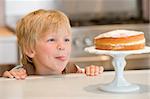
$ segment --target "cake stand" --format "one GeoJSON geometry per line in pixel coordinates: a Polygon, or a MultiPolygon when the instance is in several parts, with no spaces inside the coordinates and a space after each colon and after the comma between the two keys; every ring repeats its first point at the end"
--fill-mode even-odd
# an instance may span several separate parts
{"type": "Polygon", "coordinates": [[[90,47],[85,48],[85,51],[91,53],[98,54],[102,54],[109,55],[113,57],[112,64],[115,70],[115,76],[113,81],[107,84],[101,85],[99,87],[101,90],[111,92],[130,92],[139,90],[141,88],[138,85],[129,83],[124,77],[123,73],[125,65],[126,65],[126,61],[125,58],[126,56],[131,54],[135,54],[150,53],[150,47],[145,47],[144,49],[138,50],[122,51],[118,51],[102,50],[96,50],[94,46],[90,47]]]}

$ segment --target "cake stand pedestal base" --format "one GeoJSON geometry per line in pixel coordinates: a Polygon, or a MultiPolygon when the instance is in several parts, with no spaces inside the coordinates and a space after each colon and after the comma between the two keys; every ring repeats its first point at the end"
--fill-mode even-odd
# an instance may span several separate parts
{"type": "Polygon", "coordinates": [[[109,55],[113,57],[112,64],[115,70],[115,76],[113,81],[107,84],[101,85],[100,84],[99,89],[104,91],[111,92],[129,92],[136,91],[140,89],[140,86],[136,85],[137,84],[132,84],[130,83],[125,79],[123,71],[124,71],[124,67],[126,66],[126,62],[125,57],[128,55],[135,54],[150,53],[150,47],[146,47],[143,49],[139,50],[123,51],[118,51],[102,50],[96,50],[94,46],[90,47],[84,48],[86,49],[84,50],[90,53],[98,54],[102,54],[109,55]]]}
{"type": "Polygon", "coordinates": [[[101,85],[100,84],[99,89],[107,92],[131,92],[139,90],[141,88],[139,86],[134,84],[130,84],[122,86],[118,86],[114,83],[111,83],[107,84],[101,85]]]}

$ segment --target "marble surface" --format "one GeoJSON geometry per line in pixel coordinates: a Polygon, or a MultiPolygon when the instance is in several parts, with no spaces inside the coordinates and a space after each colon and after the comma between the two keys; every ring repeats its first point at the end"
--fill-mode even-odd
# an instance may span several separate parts
{"type": "Polygon", "coordinates": [[[74,99],[74,98],[81,99],[92,99],[90,98],[99,99],[150,99],[150,70],[132,70],[128,71],[125,71],[124,74],[125,77],[129,82],[140,85],[140,90],[134,92],[126,93],[115,93],[105,92],[98,89],[99,85],[100,85],[111,82],[113,80],[114,76],[114,71],[110,72],[105,72],[101,75],[93,77],[90,77],[83,74],[71,74],[63,75],[43,76],[30,76],[28,77],[24,80],[19,80],[4,78],[0,78],[0,99],[71,99],[69,98],[74,99]]]}

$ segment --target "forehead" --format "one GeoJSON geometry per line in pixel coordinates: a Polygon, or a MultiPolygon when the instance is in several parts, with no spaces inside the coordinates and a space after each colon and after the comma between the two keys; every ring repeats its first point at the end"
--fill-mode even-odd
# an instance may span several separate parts
{"type": "Polygon", "coordinates": [[[42,33],[41,33],[40,37],[51,36],[58,36],[56,35],[61,36],[71,36],[72,35],[71,31],[72,30],[64,27],[58,28],[52,27],[54,28],[49,28],[46,32],[42,33]]]}

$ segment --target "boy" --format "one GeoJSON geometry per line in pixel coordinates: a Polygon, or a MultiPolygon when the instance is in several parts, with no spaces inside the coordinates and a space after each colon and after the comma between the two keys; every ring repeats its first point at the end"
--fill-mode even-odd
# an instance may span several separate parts
{"type": "Polygon", "coordinates": [[[103,67],[98,66],[94,66],[92,65],[83,69],[80,68],[74,64],[70,63],[69,64],[69,59],[71,51],[71,29],[68,17],[63,13],[57,10],[51,10],[49,11],[40,9],[40,10],[35,11],[30,13],[21,19],[17,24],[16,32],[18,40],[18,42],[22,55],[22,61],[21,59],[22,66],[20,67],[16,67],[9,71],[5,71],[3,75],[5,77],[20,79],[25,79],[28,73],[28,75],[34,74],[39,75],[59,74],[70,73],[85,73],[86,75],[93,76],[98,75],[98,74],[103,72],[103,67]]]}

